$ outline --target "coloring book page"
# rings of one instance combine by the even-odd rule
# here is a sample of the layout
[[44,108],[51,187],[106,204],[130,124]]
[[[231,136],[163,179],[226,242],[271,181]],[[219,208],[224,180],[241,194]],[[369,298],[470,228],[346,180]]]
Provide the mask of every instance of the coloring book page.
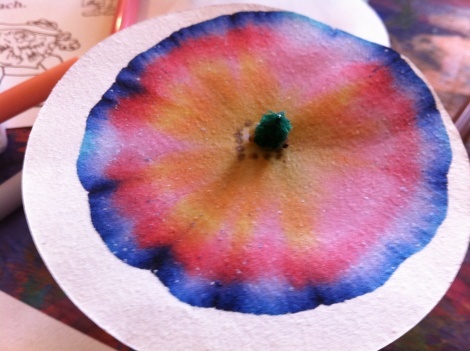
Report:
[[[53,67],[71,58],[80,56],[110,34],[116,6],[118,0],[78,0],[68,1],[46,0],[39,1],[31,0],[19,0],[7,1],[1,0],[0,5],[0,93]],[[17,128],[32,125],[41,106],[37,106],[4,123],[3,128]]]

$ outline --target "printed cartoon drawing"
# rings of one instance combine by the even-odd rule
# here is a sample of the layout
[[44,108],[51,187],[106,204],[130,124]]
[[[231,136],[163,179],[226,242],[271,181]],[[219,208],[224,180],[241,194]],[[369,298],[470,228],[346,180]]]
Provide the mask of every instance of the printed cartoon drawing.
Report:
[[82,13],[84,17],[85,16],[91,16],[110,15],[114,15],[117,1],[115,0],[82,0],[82,6],[86,10]]
[[[80,46],[78,40],[73,38],[69,32],[65,32],[58,28],[57,23],[49,21],[45,19],[41,19],[36,21],[29,21],[25,23],[0,23],[0,84],[5,84],[11,86],[15,84],[14,80],[22,81],[25,76],[34,76],[60,63],[64,60],[56,51],[72,51],[77,50]],[[9,83],[4,82],[8,77]]]

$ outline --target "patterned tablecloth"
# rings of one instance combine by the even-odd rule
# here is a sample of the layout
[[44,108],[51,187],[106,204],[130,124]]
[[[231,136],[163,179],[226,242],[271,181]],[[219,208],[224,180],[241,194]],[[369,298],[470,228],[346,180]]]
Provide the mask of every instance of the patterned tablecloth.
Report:
[[[443,102],[454,120],[468,103],[470,95],[470,0],[371,0],[369,2],[383,19],[390,34],[393,48],[408,57],[420,68]],[[19,209],[0,222],[0,290],[64,323],[85,333],[118,350],[131,350],[102,330],[77,309],[61,290],[48,271],[37,251],[28,228],[23,210]],[[395,342],[383,349],[387,351],[407,351],[438,350],[447,351],[468,350],[470,343],[470,302],[468,298],[470,281],[470,255],[468,254],[455,281],[445,296],[429,315],[414,328]],[[21,169],[24,153],[29,133],[28,128],[8,130],[9,149],[0,155],[0,183]]]

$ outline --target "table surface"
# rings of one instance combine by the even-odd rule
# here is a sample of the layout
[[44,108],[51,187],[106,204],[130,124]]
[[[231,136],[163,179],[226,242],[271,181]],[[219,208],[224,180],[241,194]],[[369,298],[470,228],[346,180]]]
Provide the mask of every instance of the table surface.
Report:
[[[470,0],[370,0],[370,4],[384,21],[391,37],[392,47],[412,60],[422,71],[439,96],[451,116],[454,120],[469,102],[470,92]],[[118,350],[131,350],[98,327],[73,305],[51,276],[35,247],[22,208],[18,210],[0,222],[0,290],[60,321]],[[412,351],[431,350],[454,351],[467,349],[470,344],[470,303],[468,298],[470,281],[470,254],[468,254],[457,277],[446,295],[434,309],[414,328],[395,342],[383,349],[387,351]],[[8,150],[0,155],[0,183],[21,169],[30,128],[8,130],[9,145]]]

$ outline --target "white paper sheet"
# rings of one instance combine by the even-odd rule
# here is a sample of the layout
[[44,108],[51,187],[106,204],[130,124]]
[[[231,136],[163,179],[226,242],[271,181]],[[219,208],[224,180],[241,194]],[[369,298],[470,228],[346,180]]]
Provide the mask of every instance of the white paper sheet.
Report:
[[59,351],[63,350],[74,351],[94,350],[95,351],[112,351],[112,348],[58,321],[35,309],[12,297],[0,291],[0,344],[2,351],[23,351],[27,350],[42,351]]

